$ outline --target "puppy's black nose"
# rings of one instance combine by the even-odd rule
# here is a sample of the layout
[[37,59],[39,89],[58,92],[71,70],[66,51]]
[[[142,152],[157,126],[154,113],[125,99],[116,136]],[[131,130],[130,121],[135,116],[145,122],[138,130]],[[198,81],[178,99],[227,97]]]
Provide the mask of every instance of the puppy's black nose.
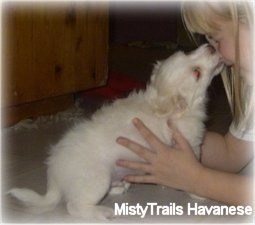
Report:
[[217,51],[216,50],[212,45],[208,45],[207,48],[208,48],[210,53],[213,54]]

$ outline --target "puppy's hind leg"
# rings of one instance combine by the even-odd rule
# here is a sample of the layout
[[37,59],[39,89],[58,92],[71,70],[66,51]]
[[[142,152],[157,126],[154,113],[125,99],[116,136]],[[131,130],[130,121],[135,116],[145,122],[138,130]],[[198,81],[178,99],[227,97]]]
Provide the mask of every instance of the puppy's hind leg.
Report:
[[71,215],[86,218],[92,219],[93,218],[102,220],[106,220],[112,218],[114,214],[114,212],[112,208],[96,205],[105,195],[108,191],[110,186],[110,175],[101,176],[97,180],[97,178],[89,180],[85,179],[81,182],[75,184],[71,184],[72,186],[72,193],[69,194],[67,201],[67,210]]

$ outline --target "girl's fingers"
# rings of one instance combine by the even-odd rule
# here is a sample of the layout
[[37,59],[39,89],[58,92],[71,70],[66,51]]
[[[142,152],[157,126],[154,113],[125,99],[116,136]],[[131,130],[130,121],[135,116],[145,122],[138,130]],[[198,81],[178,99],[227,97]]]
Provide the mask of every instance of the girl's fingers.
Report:
[[150,175],[128,175],[124,177],[124,180],[128,182],[137,183],[156,183],[154,176]]
[[138,170],[143,172],[146,173],[151,173],[151,168],[150,164],[149,164],[142,162],[138,162],[123,160],[119,160],[115,163],[119,166],[130,169],[134,170]]
[[138,130],[139,132],[146,141],[150,146],[153,149],[158,150],[156,149],[161,149],[163,146],[164,145],[158,137],[146,126],[145,125],[140,119],[136,118],[134,120],[133,118],[133,123]]
[[168,125],[172,132],[172,136],[174,140],[176,143],[175,145],[180,147],[180,149],[187,150],[185,149],[190,149],[190,146],[188,142],[187,141],[180,132],[175,125],[173,125],[171,121],[168,121]]
[[139,144],[133,141],[123,137],[118,137],[116,141],[121,145],[127,148],[136,154],[143,159],[149,162],[151,162],[151,161],[153,157],[154,153],[150,150]]

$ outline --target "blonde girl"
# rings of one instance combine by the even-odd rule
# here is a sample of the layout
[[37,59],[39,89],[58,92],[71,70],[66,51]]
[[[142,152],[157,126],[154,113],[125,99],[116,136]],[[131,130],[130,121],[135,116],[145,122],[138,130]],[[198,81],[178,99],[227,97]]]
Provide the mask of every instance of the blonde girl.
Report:
[[143,171],[146,175],[130,175],[123,178],[129,182],[146,183],[153,183],[160,184],[179,189],[222,202],[235,205],[246,204],[252,204],[253,200],[252,196],[253,184],[252,176],[237,173],[253,160],[253,50],[252,39],[253,17],[251,7],[248,2],[241,1],[215,2],[201,2],[195,3],[184,2],[182,5],[182,15],[184,24],[193,37],[195,33],[205,35],[207,39],[222,55],[226,68],[222,75],[224,84],[233,115],[233,121],[227,134],[223,136],[217,133],[209,132],[205,134],[204,142],[202,148],[201,163],[196,159],[189,144],[169,120],[169,126],[172,130],[176,145],[171,147],[167,145],[160,140],[146,126],[142,121],[137,118],[133,120],[134,125],[138,130],[141,135],[148,143],[151,149],[148,149],[124,137],[117,138],[117,143],[124,146],[135,153],[146,161],[146,163],[127,161],[123,159],[117,161],[117,165],[128,168]]

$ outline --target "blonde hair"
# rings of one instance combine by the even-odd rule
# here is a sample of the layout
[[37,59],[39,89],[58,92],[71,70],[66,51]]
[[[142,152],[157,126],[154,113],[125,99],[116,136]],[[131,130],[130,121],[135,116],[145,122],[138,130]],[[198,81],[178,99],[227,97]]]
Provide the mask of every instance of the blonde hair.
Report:
[[253,20],[252,9],[248,2],[243,1],[211,2],[203,2],[205,1],[196,3],[192,2],[182,2],[182,21],[194,40],[196,33],[212,36],[218,32],[220,26],[219,21],[232,21],[233,25],[233,30],[235,37],[235,59],[234,68],[231,69],[226,67],[221,75],[233,116],[233,121],[235,126],[238,126],[242,118],[244,125],[247,129],[252,125],[253,119],[253,88],[245,82],[243,78],[240,76],[239,33],[239,23],[247,24],[250,28],[252,34]]

